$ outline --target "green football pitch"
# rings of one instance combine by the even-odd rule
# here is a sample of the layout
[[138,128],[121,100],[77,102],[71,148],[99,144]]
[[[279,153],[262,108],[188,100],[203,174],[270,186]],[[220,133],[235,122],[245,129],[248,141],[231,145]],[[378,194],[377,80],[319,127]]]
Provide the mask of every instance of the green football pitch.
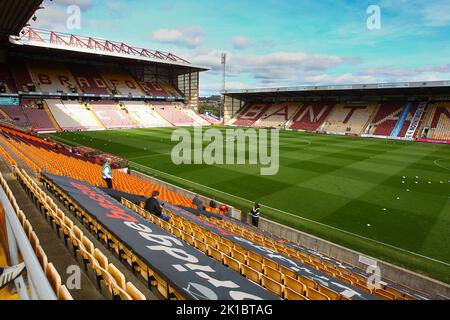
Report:
[[115,131],[60,133],[51,136],[62,142],[73,145],[85,145],[126,158],[130,161],[130,167],[163,180],[228,203],[244,211],[248,211],[255,200],[262,204],[262,216],[320,237],[338,244],[432,277],[450,284],[450,146],[407,142],[318,135],[286,131],[280,132],[280,172],[274,176],[260,176],[260,166],[246,165],[174,165],[171,159],[172,148],[178,143],[170,140],[174,128],[159,129],[142,129]]

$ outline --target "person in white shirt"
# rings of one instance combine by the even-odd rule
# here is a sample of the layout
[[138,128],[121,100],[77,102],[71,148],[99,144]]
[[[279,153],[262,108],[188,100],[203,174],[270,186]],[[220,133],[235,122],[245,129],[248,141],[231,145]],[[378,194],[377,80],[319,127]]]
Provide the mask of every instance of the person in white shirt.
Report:
[[106,163],[103,165],[102,170],[102,177],[105,182],[106,182],[108,189],[112,189],[113,187],[112,178],[113,180],[113,173],[111,167],[111,159],[107,159]]

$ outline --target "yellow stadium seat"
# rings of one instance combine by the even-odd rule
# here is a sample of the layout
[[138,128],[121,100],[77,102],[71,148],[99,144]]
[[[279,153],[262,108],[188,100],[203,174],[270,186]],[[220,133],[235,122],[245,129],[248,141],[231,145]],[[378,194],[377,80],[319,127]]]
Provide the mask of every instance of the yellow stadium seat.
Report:
[[70,238],[70,234],[73,227],[73,222],[66,216],[64,216],[63,223],[61,226],[63,231],[64,240],[66,247],[67,245],[67,240]]
[[261,273],[263,272],[263,264],[260,262],[248,256],[247,257],[247,262],[248,266],[257,271]]
[[259,262],[262,262],[262,256],[258,254],[253,252],[254,251],[248,251],[247,256]]
[[127,282],[126,287],[126,291],[130,296],[133,300],[147,300],[146,298],[142,293],[142,292],[137,289],[131,282]]
[[368,293],[372,294],[373,290],[370,289],[365,285],[361,283],[354,283],[353,285],[357,288]]
[[193,246],[195,245],[194,241],[194,237],[184,232],[182,234],[182,240],[189,244],[189,245]]
[[62,285],[60,288],[59,292],[58,299],[64,301],[68,301],[73,300],[73,298],[72,296],[65,285]]
[[303,295],[287,287],[285,287],[284,290],[284,296],[286,300],[310,300],[307,298]]
[[30,243],[35,253],[37,252],[37,248],[38,248],[40,243],[38,238],[37,237],[34,231],[32,233],[31,231],[30,238]]
[[318,287],[317,291],[325,295],[331,299],[332,300],[340,300],[341,296],[340,294],[331,289],[326,287],[319,284]]
[[194,241],[194,245],[198,250],[202,251],[202,252],[207,254],[207,250],[208,248],[206,244],[200,240],[195,238]]
[[241,274],[247,278],[248,279],[260,285],[261,273],[244,264],[242,264],[241,267]]
[[264,257],[263,258],[263,265],[270,267],[274,269],[278,270],[278,264],[275,262]]
[[235,271],[239,273],[240,273],[241,265],[242,264],[238,261],[228,256],[224,255],[223,258],[223,263],[230,268]]
[[282,276],[281,272],[268,266],[264,265],[263,271],[264,269],[264,274],[268,277],[277,282],[282,283],[283,276]]
[[36,255],[43,270],[44,270],[44,273],[47,268],[48,262],[48,260],[47,256],[45,253],[42,247],[39,245],[36,249]]
[[342,281],[350,284],[353,285],[355,281],[354,282],[354,278],[350,277],[351,276],[341,274],[341,275],[336,274],[335,277],[340,280]]
[[283,296],[284,286],[278,282],[275,281],[264,275],[262,275],[261,278],[261,285],[271,292],[280,297],[282,297]]
[[169,299],[169,290],[168,283],[161,277],[155,273],[154,275],[153,275],[156,280],[157,284],[157,289],[160,294],[166,299]]
[[317,286],[316,282],[302,275],[298,275],[298,277],[297,277],[299,281],[300,282],[306,286],[314,289],[318,287]]
[[209,236],[205,236],[205,242],[208,246],[212,247],[217,248],[217,241],[213,238]]
[[222,253],[218,250],[213,247],[209,246],[208,247],[208,255],[214,259],[220,262],[222,262]]
[[177,300],[179,301],[186,300],[185,296],[183,295],[178,291],[170,286],[169,287],[170,296],[171,300]]
[[296,279],[289,276],[285,276],[284,282],[285,286],[303,295],[305,293],[306,287],[305,285]]
[[297,278],[297,276],[296,272],[282,265],[279,265],[279,270],[283,275],[284,276],[288,276],[295,279]]
[[225,255],[229,256],[231,253],[231,247],[224,243],[220,242],[219,241],[217,248],[217,249]]
[[384,300],[395,300],[395,295],[389,292],[382,289],[377,289],[375,290],[374,290],[373,294],[378,297]]
[[172,234],[176,237],[180,239],[182,238],[182,231],[178,228],[174,226],[172,228]]
[[193,235],[196,238],[201,241],[204,241],[204,237],[205,237],[203,233],[202,232],[198,230],[194,230]]
[[386,286],[384,290],[392,294],[396,297],[396,299],[400,297],[403,297],[404,293],[392,287]]
[[306,287],[306,297],[307,297],[311,300],[331,300],[329,297],[312,288]]
[[56,296],[57,296],[58,298],[61,285],[61,279],[59,274],[52,263],[47,264],[46,275],[49,281]]
[[240,262],[241,263],[245,264],[246,262],[246,257],[242,252],[238,251],[235,249],[231,249],[231,257]]

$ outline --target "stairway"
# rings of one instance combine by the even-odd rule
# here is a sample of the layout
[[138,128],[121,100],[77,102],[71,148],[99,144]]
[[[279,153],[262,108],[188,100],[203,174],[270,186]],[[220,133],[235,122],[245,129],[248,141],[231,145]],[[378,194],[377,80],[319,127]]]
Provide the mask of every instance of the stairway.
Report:
[[62,130],[58,123],[54,117],[49,107],[48,106],[47,101],[44,101],[43,105],[44,107],[44,109],[47,113],[53,125],[58,132],[62,131]]
[[392,132],[391,133],[390,137],[395,138],[397,138],[399,135],[405,123],[410,112],[412,107],[412,103],[410,102],[408,102],[405,106]]
[[407,132],[405,136],[406,139],[411,140],[413,139],[421,121],[428,103],[424,102],[421,102],[418,107],[416,112],[412,120]]

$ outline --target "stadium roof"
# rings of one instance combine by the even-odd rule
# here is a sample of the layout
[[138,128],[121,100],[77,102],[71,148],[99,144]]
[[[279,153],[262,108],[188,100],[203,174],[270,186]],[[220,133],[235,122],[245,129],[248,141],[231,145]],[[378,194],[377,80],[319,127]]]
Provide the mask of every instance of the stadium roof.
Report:
[[13,35],[17,36],[34,14],[37,9],[39,8],[43,1],[44,0],[0,0],[0,38],[7,36]]
[[293,97],[320,96],[339,96],[354,95],[363,96],[390,95],[404,95],[408,94],[421,95],[436,95],[443,94],[450,95],[450,80],[448,81],[412,82],[387,83],[369,84],[337,85],[308,86],[290,87],[235,90],[226,90],[221,92],[226,96],[240,99],[259,98],[284,97],[288,98]]
[[108,57],[118,59],[125,59],[143,62],[155,63],[190,68],[199,71],[208,71],[208,67],[194,65],[187,61],[171,53],[155,50],[134,47],[126,43],[70,34],[30,28],[25,28],[19,36],[11,36],[9,41],[14,46],[33,49],[43,49],[81,55],[97,55],[103,58]]

